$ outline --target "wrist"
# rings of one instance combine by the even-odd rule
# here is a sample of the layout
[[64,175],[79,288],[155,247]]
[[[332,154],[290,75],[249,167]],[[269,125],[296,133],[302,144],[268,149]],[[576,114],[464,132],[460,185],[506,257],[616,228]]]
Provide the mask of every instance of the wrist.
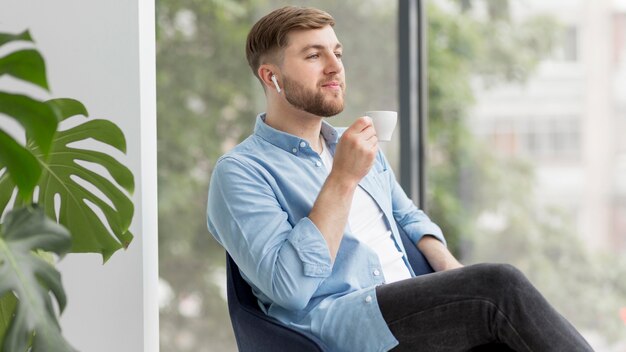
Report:
[[444,271],[463,267],[453,255],[448,250],[442,242],[441,242],[435,237],[431,235],[424,235],[417,244],[418,249],[422,252],[431,266],[436,271]]
[[450,270],[460,268],[464,266],[454,258],[450,258],[452,259],[447,260],[443,268],[444,272],[446,270]]
[[328,177],[326,182],[334,188],[341,193],[352,193],[358,185],[359,180],[353,178],[343,173],[337,171],[336,172],[334,168],[330,173]]

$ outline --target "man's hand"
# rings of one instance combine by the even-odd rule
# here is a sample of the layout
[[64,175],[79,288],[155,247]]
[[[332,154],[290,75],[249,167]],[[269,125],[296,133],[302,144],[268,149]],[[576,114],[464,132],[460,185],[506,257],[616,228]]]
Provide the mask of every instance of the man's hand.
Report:
[[373,165],[378,149],[378,140],[371,120],[367,115],[359,118],[350,126],[346,129],[337,145],[333,163],[333,167],[329,178],[335,178],[344,182],[348,182],[352,185],[356,186],[369,171]]
[[309,216],[310,220],[318,227],[328,245],[330,257],[334,261],[343,236],[343,231],[346,225],[355,189],[360,181],[370,170],[374,162],[378,148],[378,142],[372,122],[369,117],[360,117],[343,134],[336,148],[332,169],[315,202]]

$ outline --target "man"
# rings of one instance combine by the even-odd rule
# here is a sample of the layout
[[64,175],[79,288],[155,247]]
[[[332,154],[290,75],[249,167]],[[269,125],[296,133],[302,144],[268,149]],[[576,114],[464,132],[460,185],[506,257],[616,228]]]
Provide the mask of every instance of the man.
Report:
[[[501,342],[518,351],[590,351],[590,347],[568,322],[553,309],[519,271],[508,265],[478,265],[463,267],[447,249],[440,228],[411,202],[398,184],[383,154],[378,149],[376,133],[369,117],[360,117],[342,133],[323,120],[341,112],[344,106],[345,80],[341,45],[333,31],[334,19],[318,9],[286,7],[274,11],[258,21],[248,35],[246,53],[250,66],[265,90],[268,111],[257,116],[255,133],[219,160],[213,173],[209,192],[208,229],[230,254],[251,286],[265,313],[296,329],[307,331],[319,337],[334,351],[383,351],[390,350],[462,351],[493,342]],[[398,225],[406,232],[437,273],[414,277],[399,236]]]

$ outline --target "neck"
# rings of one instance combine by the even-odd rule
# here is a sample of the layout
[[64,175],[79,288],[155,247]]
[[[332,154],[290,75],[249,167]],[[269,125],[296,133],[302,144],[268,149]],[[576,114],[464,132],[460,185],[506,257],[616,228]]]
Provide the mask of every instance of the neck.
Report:
[[320,136],[321,128],[323,117],[317,116],[295,108],[291,105],[285,106],[278,106],[278,104],[269,104],[266,113],[265,123],[273,128],[299,137],[309,142],[312,149],[321,154],[322,148],[319,136]]

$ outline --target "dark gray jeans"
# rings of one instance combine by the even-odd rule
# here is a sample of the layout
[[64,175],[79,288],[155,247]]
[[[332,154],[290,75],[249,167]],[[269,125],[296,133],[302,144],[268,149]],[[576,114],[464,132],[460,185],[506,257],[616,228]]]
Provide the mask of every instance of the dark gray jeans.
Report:
[[393,351],[512,351],[528,351],[541,352],[564,351],[570,352],[583,351],[594,351],[570,323],[553,308],[519,270],[508,264],[478,264],[458,269],[425,275],[377,287],[376,292],[380,310],[392,333],[400,343]]

